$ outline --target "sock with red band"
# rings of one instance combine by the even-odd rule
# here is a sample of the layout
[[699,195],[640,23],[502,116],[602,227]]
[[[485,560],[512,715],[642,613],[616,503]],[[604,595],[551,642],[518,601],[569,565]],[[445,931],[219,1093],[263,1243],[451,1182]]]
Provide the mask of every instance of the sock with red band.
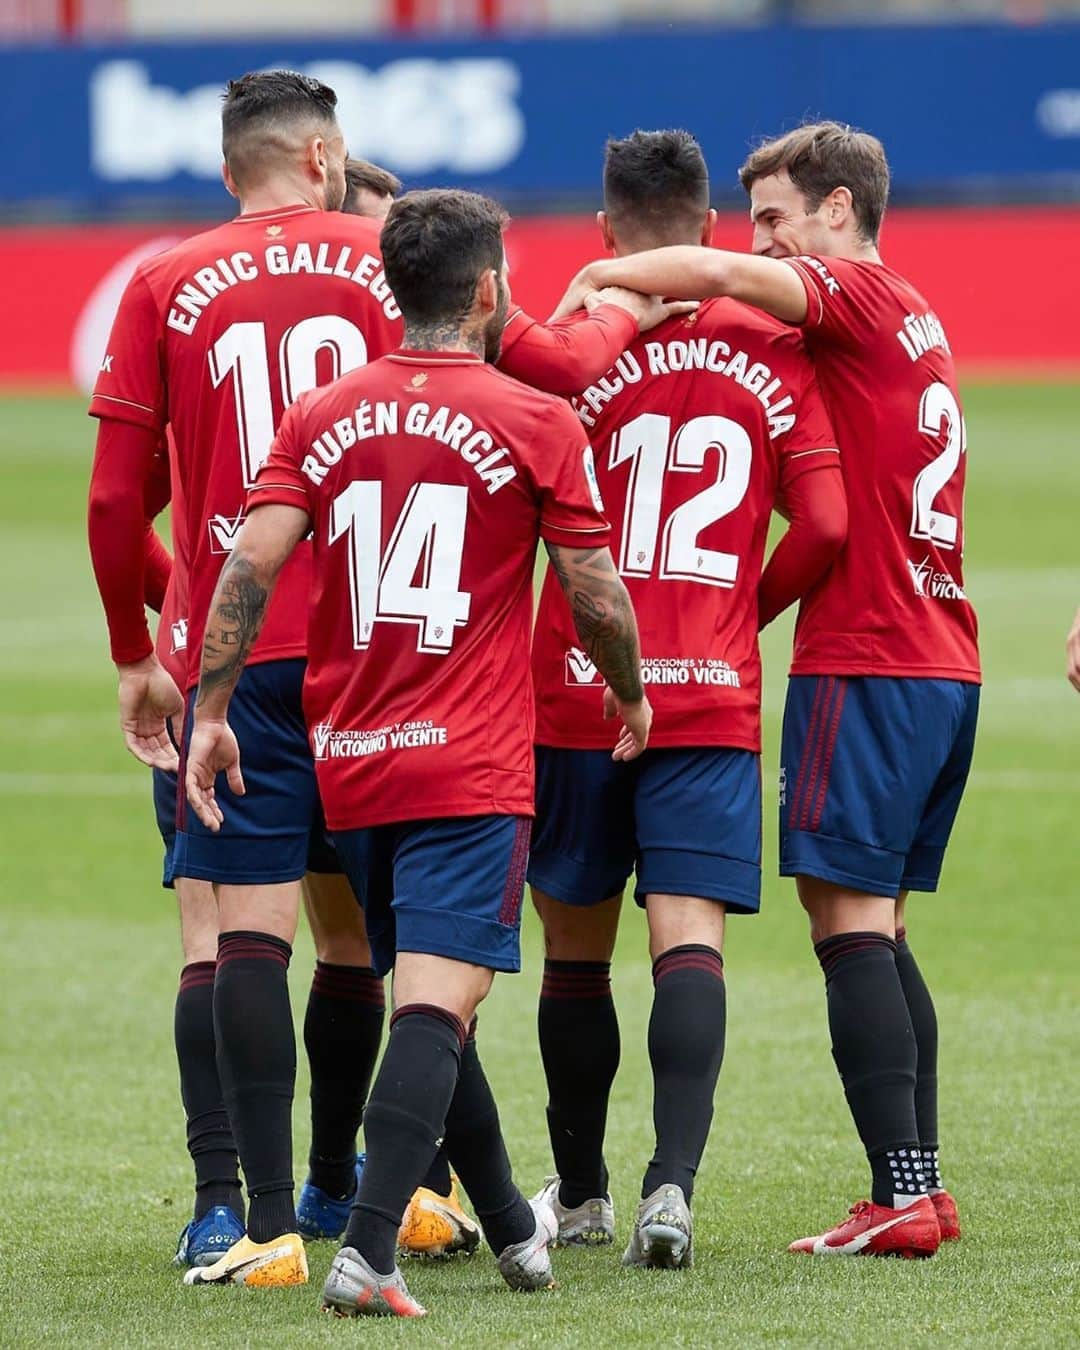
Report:
[[254,1242],[265,1242],[296,1229],[293,1195],[291,1114],[296,1072],[296,1050],[287,979],[291,945],[268,933],[236,931],[220,934],[214,993],[214,1017],[219,1072],[225,1102],[233,1128],[249,1198],[248,1233]]
[[501,1130],[497,1107],[477,1051],[475,1034],[469,1034],[462,1053],[458,1082],[446,1116],[445,1151],[473,1205],[487,1241],[496,1254],[511,1244],[523,1241],[533,1233],[535,1222],[532,1209],[513,1181],[511,1167]]
[[394,1269],[397,1235],[406,1206],[431,1165],[445,1132],[447,1112],[456,1089],[466,1030],[460,1019],[444,1009],[422,1003],[400,1006],[392,1016],[388,1043],[365,1110],[364,1125],[367,1157],[342,1245],[356,1249],[378,1274],[388,1274]]
[[304,1037],[311,1073],[311,1109],[312,1131],[308,1173],[313,1184],[337,1200],[350,1196],[355,1188],[356,1139],[381,1040],[385,1009],[383,980],[369,967],[344,966],[318,961],[316,965],[305,1016]]
[[195,1170],[195,1221],[217,1205],[229,1206],[243,1222],[244,1208],[238,1173],[237,1151],[222,1094],[217,1065],[213,1017],[213,996],[216,962],[192,962],[182,969],[174,1013],[174,1038],[179,1070],[181,1096],[187,1120],[187,1145]]
[[648,1049],[653,1075],[653,1115],[657,1143],[642,1184],[643,1199],[665,1182],[679,1185],[690,1202],[696,1173],[712,1122],[714,1093],[723,1058],[726,1029],[726,995],[721,954],[709,945],[687,944],[664,952],[653,964],[654,998],[648,1033]]
[[832,1041],[832,1051],[853,1119],[871,1165],[873,1203],[891,1207],[916,1199],[926,1190],[921,1165],[915,1107],[917,1050],[912,1024],[896,964],[894,940],[875,932],[852,932],[829,937],[814,945],[825,976],[829,1025]]
[[608,1174],[603,1151],[609,1095],[620,1060],[619,1026],[610,987],[610,962],[546,960],[538,1010],[539,1043],[548,1087],[547,1121],[556,1171],[561,1179],[559,1200],[570,1209],[608,1193]]
[[915,1096],[915,1109],[924,1173],[930,1191],[942,1189],[938,1160],[938,1111],[937,1094],[938,1026],[933,999],[906,939],[906,928],[899,928],[896,933],[896,966],[910,1015],[917,1048],[917,1070]]

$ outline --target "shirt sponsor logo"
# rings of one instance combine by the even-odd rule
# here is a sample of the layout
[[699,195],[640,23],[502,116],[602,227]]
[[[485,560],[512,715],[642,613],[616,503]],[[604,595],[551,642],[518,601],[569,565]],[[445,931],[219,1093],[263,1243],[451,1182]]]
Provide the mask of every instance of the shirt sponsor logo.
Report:
[[928,599],[959,600],[964,601],[968,600],[965,593],[948,572],[933,570],[928,554],[919,564],[906,559],[916,596]]
[[314,759],[318,762],[339,759],[358,759],[389,752],[446,745],[448,741],[447,728],[435,726],[430,720],[397,723],[378,729],[335,729],[331,722],[318,723],[312,729],[311,738]]
[[242,511],[231,519],[221,514],[216,514],[207,521],[210,543],[211,554],[228,555],[233,549],[239,532],[246,518]]
[[604,681],[596,666],[585,652],[577,647],[571,647],[565,654],[565,684],[570,687],[603,685]]
[[171,654],[175,654],[186,649],[188,640],[188,618],[180,618],[171,624],[170,632],[171,636]]
[[[677,658],[655,658],[642,660],[642,682],[647,685],[707,685],[717,687],[741,688],[740,674],[724,661],[716,658]],[[577,647],[570,647],[565,656],[565,685],[572,687],[590,687],[604,684],[603,677],[586,653]]]
[[800,255],[797,260],[818,275],[831,297],[841,292],[840,285],[821,260],[815,257],[804,255]]

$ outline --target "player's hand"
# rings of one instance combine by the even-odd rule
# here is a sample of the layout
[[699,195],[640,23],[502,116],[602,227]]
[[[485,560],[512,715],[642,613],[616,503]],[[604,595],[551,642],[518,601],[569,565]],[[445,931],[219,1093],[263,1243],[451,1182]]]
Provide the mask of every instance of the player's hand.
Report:
[[557,307],[547,322],[551,322],[577,312],[586,306],[587,298],[599,289],[591,279],[588,266],[580,271],[571,281]]
[[245,790],[240,765],[239,747],[235,735],[225,720],[201,719],[196,715],[187,754],[187,766],[184,786],[188,800],[201,822],[214,833],[218,832],[224,816],[215,796],[215,780],[218,773],[225,772],[230,791],[239,796],[245,795]]
[[1067,659],[1067,671],[1068,677],[1074,688],[1080,693],[1080,608],[1078,610],[1066,643]]
[[606,686],[604,692],[604,719],[620,718],[624,724],[612,756],[613,760],[623,762],[637,758],[646,749],[654,713],[646,696],[637,702],[627,703],[620,701],[610,687]]
[[168,720],[182,712],[183,699],[174,681],[153,654],[138,662],[118,665],[120,724],[128,750],[143,763],[151,767],[175,772],[178,767],[178,755],[168,733]]
[[618,287],[607,287],[602,289],[589,292],[585,297],[584,306],[590,312],[604,304],[612,304],[629,313],[638,324],[639,333],[644,333],[672,317],[693,312],[698,308],[699,302],[691,300],[666,302],[660,297],[645,295],[639,292]]

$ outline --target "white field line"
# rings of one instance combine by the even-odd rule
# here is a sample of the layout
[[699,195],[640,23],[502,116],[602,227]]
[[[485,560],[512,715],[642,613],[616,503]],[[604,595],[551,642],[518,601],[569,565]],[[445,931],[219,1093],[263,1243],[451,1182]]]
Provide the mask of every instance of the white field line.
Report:
[[[33,772],[26,773],[0,772],[0,796],[91,798],[95,797],[126,798],[150,797],[151,788],[150,773],[130,772],[85,773]],[[1080,773],[1002,769],[973,772],[968,784],[968,791],[1007,792],[1080,792]],[[767,794],[775,795],[776,785],[767,776],[765,785]]]

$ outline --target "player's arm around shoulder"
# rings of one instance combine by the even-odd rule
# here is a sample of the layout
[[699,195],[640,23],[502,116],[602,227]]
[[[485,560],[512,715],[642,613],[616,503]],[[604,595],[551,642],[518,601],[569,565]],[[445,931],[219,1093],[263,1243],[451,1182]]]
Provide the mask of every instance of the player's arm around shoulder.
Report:
[[1070,632],[1067,641],[1067,671],[1068,677],[1074,688],[1080,693],[1080,609],[1078,609]]
[[808,316],[807,290],[799,274],[784,261],[695,245],[677,245],[590,263],[575,277],[552,318],[560,317],[581,306],[589,294],[606,287],[625,287],[671,300],[696,300],[725,295],[751,304],[790,324],[802,324]]

